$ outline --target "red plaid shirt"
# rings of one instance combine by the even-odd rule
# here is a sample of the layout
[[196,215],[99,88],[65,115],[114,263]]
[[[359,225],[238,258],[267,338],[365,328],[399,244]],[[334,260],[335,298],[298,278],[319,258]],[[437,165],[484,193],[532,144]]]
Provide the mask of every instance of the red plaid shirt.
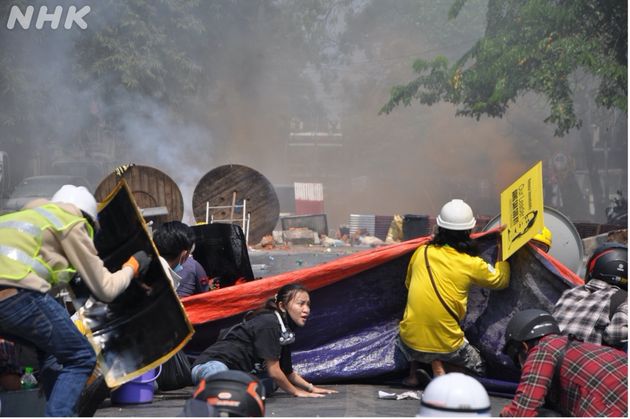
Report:
[[[560,371],[560,405],[553,406],[561,411],[577,417],[611,416],[616,417],[628,415],[627,398],[627,389],[628,364],[626,353],[609,347],[576,341],[568,347]],[[501,412],[501,416],[536,416],[538,409],[544,405],[545,398],[549,395],[557,361],[562,349],[567,342],[567,336],[549,335],[544,337],[530,350],[522,370],[521,380],[513,400]]]

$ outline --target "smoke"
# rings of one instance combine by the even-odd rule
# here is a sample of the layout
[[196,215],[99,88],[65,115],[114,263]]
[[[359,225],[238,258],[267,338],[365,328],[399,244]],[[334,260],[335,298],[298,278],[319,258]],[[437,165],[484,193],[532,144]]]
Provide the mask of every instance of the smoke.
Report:
[[[461,14],[467,19],[447,22],[448,2],[386,2],[362,0],[309,2],[281,0],[270,2],[200,2],[196,14],[206,30],[194,36],[172,28],[166,32],[170,45],[190,55],[203,74],[188,94],[167,83],[162,96],[149,89],[129,89],[113,72],[92,72],[92,80],[77,78],[75,69],[85,64],[80,44],[105,28],[114,27],[136,2],[109,2],[107,8],[93,5],[86,30],[34,32],[1,30],[2,60],[10,56],[31,87],[29,100],[14,98],[11,106],[30,110],[33,120],[19,134],[33,140],[37,150],[26,158],[40,164],[12,164],[21,171],[14,178],[46,173],[53,159],[102,156],[101,180],[118,165],[131,162],[156,168],[173,179],[182,193],[185,207],[184,221],[192,223],[192,194],[198,182],[209,171],[223,164],[242,164],[261,172],[273,185],[289,185],[295,182],[322,182],[329,227],[333,228],[348,222],[349,214],[436,214],[443,203],[454,197],[466,199],[477,213],[492,216],[499,212],[499,192],[538,161],[549,158],[547,147],[553,131],[537,115],[541,107],[516,104],[504,119],[471,119],[454,117],[456,109],[449,105],[401,107],[389,115],[378,116],[378,110],[388,100],[391,87],[412,80],[411,64],[416,57],[430,59],[439,53],[455,59],[484,33],[485,0],[472,1]],[[290,123],[297,120],[304,132],[340,132],[330,148],[319,145],[295,147],[289,133],[298,129]],[[145,16],[146,23],[170,23],[179,3],[160,3],[162,16]],[[168,102],[168,93],[179,95],[182,100]],[[16,135],[3,125],[3,138]],[[15,156],[27,153],[16,147]],[[166,73],[166,81],[178,75]]]
[[214,143],[211,132],[205,127],[179,121],[164,107],[144,97],[137,95],[130,95],[115,101],[121,105],[123,100],[130,101],[125,107],[132,110],[125,113],[120,120],[121,128],[121,133],[127,140],[127,150],[125,154],[128,162],[155,168],[170,177],[177,185],[184,199],[184,221],[190,224],[194,224],[194,218],[192,212],[192,197],[194,189],[201,177],[216,165],[213,151]]

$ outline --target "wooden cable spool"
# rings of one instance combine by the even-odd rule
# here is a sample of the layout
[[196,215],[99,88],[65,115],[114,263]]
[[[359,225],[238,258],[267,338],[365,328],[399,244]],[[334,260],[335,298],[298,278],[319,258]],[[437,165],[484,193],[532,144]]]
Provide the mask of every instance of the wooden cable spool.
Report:
[[206,222],[206,207],[221,207],[211,209],[208,218],[212,218],[214,222],[233,220],[232,222],[242,227],[242,222],[243,210],[242,205],[246,205],[245,216],[250,215],[248,242],[253,244],[258,243],[266,235],[271,234],[277,223],[279,216],[279,201],[272,185],[262,174],[253,169],[241,165],[231,164],[218,167],[210,171],[203,176],[195,188],[192,201],[193,214],[197,222]]
[[183,217],[184,207],[182,195],[177,185],[169,176],[157,169],[148,166],[136,165],[130,165],[125,168],[121,166],[101,181],[96,190],[95,195],[97,201],[102,202],[113,189],[121,178],[125,179],[139,208],[167,207],[168,214],[151,218],[158,224],[169,221],[181,221]]

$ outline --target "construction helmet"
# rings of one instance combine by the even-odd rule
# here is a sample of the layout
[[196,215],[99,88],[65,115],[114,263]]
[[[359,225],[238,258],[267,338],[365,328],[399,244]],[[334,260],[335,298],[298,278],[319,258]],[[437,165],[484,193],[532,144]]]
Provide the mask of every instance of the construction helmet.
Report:
[[551,231],[545,226],[544,226],[542,230],[533,237],[532,240],[539,242],[549,247],[550,248],[552,244],[552,242],[553,236]]
[[445,229],[452,230],[470,230],[475,226],[476,222],[471,207],[462,200],[460,199],[453,199],[443,206],[436,220],[438,226]]
[[542,337],[549,334],[560,334],[560,330],[556,320],[551,314],[543,310],[537,309],[528,309],[516,313],[509,322],[506,329],[505,340],[505,345],[502,351],[506,354],[518,365],[518,361],[517,356],[521,347],[520,343],[529,340]]
[[618,243],[610,242],[600,246],[595,250],[587,263],[586,280],[599,279],[626,290],[628,281],[627,276],[627,246]]
[[265,414],[265,406],[264,402],[265,394],[264,388],[260,381],[255,377],[245,372],[234,370],[228,370],[219,372],[201,380],[193,395],[193,399],[202,400],[212,406],[219,416],[258,417],[263,417]]
[[52,196],[51,201],[56,202],[72,204],[91,217],[93,221],[97,221],[97,203],[95,197],[84,186],[64,185]]
[[417,416],[491,416],[491,404],[488,394],[482,384],[473,377],[461,373],[453,372],[434,378],[425,389],[421,397],[420,408]]

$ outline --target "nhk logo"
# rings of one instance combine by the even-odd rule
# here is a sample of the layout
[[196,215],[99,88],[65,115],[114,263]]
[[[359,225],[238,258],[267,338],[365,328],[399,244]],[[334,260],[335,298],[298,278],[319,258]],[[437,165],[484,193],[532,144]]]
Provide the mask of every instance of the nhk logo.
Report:
[[[17,5],[13,5],[10,11],[6,26],[10,30],[14,28],[17,22],[23,29],[30,29],[33,18],[35,9],[33,6],[27,6],[24,13]],[[63,7],[59,5],[55,7],[53,12],[49,13],[47,6],[40,6],[35,23],[35,28],[41,30],[48,21],[51,29],[57,29],[62,19],[63,13]],[[66,11],[63,27],[70,30],[75,23],[81,29],[87,29],[87,24],[83,18],[92,10],[89,6],[85,6],[77,10],[76,6],[69,6]]]

